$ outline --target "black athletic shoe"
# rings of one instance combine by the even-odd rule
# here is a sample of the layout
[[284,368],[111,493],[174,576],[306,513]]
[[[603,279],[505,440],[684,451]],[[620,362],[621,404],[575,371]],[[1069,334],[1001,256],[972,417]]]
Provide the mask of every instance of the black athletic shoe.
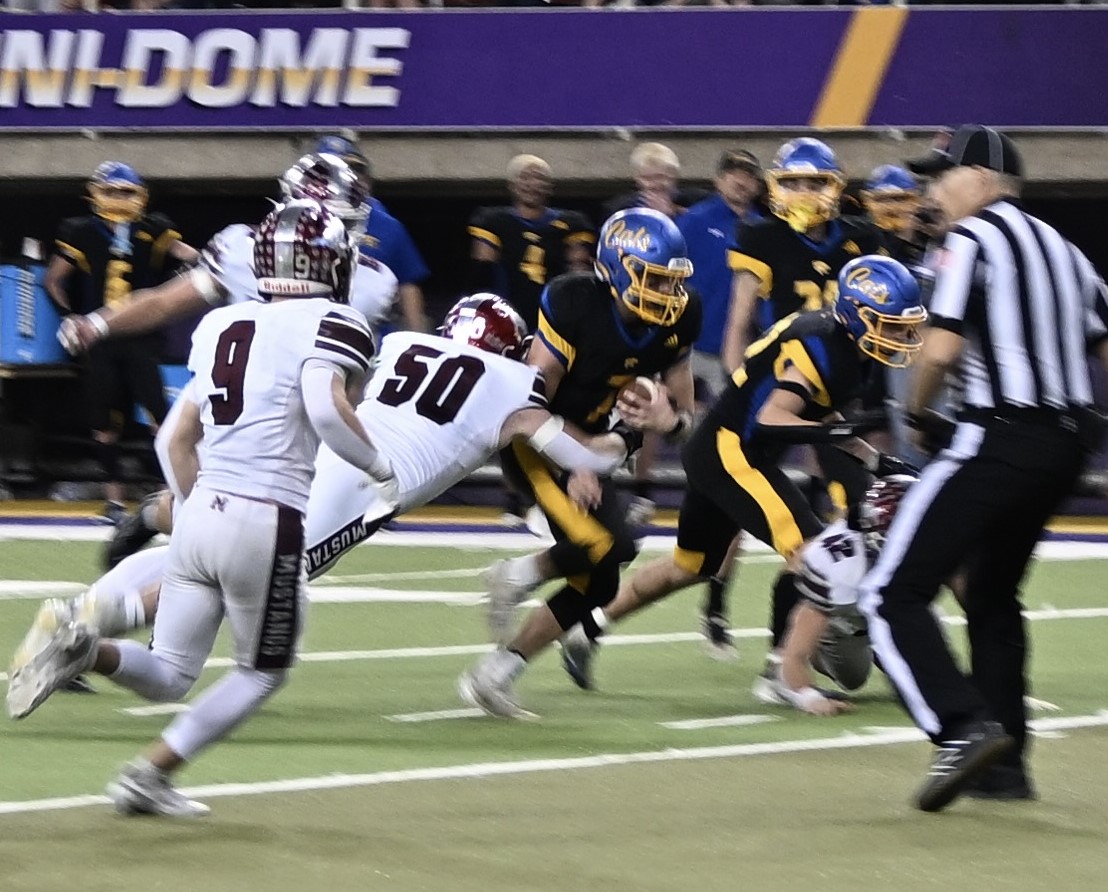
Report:
[[963,795],[977,799],[1000,801],[1031,800],[1037,799],[1037,794],[1024,769],[1020,767],[993,764],[983,774],[965,788]]
[[967,725],[952,738],[942,742],[927,777],[916,798],[916,805],[921,810],[929,812],[940,811],[956,799],[972,783],[984,774],[987,769],[1014,746],[1014,741],[997,722],[981,721]]
[[738,651],[733,638],[727,618],[719,613],[709,613],[702,616],[702,631],[705,641],[705,649],[711,658],[723,661],[732,661],[738,658]]
[[134,513],[124,515],[116,525],[115,530],[105,550],[103,558],[105,569],[110,570],[126,558],[142,549],[158,532],[147,525],[143,517],[143,509],[152,497],[148,497]]

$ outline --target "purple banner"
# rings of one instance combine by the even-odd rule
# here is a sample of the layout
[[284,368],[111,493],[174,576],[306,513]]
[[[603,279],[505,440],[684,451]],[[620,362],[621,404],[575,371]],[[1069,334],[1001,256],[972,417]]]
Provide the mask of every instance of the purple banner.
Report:
[[0,34],[0,129],[295,130],[346,127],[362,129],[591,129],[617,127],[708,130],[821,126],[930,126],[975,119],[1006,127],[1108,127],[1108,9],[913,10],[870,7],[864,10],[608,10],[360,12],[3,16]]

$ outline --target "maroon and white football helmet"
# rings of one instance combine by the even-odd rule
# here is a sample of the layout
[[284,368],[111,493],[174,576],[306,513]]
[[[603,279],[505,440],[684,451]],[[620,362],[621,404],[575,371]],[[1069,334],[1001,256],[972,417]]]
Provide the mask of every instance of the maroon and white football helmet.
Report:
[[341,218],[349,231],[354,232],[363,227],[368,216],[368,192],[355,172],[345,161],[336,155],[325,153],[311,153],[303,156],[281,176],[279,182],[284,200],[313,199]]
[[479,293],[459,300],[448,312],[442,325],[438,330],[440,335],[456,342],[469,344],[482,350],[516,359],[523,359],[529,342],[526,324],[522,318],[506,300],[492,293]]
[[348,303],[356,249],[340,218],[315,201],[307,200],[293,200],[274,209],[261,223],[254,241],[254,266],[259,294],[264,301],[276,297],[326,297],[338,303]]
[[916,478],[909,475],[899,474],[876,478],[867,490],[859,505],[857,524],[859,530],[863,535],[867,548],[877,553],[883,547],[886,534],[897,512],[902,499],[912,484],[916,482]]

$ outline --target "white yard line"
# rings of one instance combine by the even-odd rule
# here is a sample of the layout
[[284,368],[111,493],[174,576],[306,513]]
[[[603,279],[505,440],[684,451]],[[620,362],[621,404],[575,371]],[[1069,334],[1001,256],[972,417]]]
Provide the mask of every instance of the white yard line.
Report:
[[[461,645],[410,647],[369,650],[310,652],[299,654],[298,661],[305,663],[321,663],[426,658],[480,655],[494,649],[492,644],[465,644]],[[604,636],[604,647],[670,644],[702,641],[703,636],[698,632],[676,632],[672,633],[647,633]],[[1055,609],[1025,611],[1024,616],[1030,621],[1043,621],[1102,618],[1108,617],[1108,607],[1093,608]],[[769,632],[763,627],[731,629],[734,638],[760,638],[768,636]],[[231,658],[211,658],[205,664],[205,668],[226,668],[233,665]],[[966,624],[963,616],[946,616],[941,619],[945,624],[957,626]],[[0,673],[0,681],[7,681],[7,673]]]
[[468,707],[464,708],[449,709],[401,714],[387,715],[382,717],[389,721],[399,723],[420,723],[436,721],[476,718],[482,717],[485,713],[479,708]]
[[[918,730],[908,727],[872,733],[849,732],[833,737],[707,747],[680,748],[628,753],[607,753],[581,757],[474,763],[432,768],[421,768],[358,774],[339,774],[248,783],[224,783],[182,789],[185,795],[202,799],[343,789],[391,784],[572,771],[627,765],[744,757],[806,752],[866,748],[922,741],[925,737]],[[0,815],[73,809],[109,803],[105,796],[82,795],[26,801],[0,801]],[[1038,720],[1031,723],[1034,730],[1052,732],[1108,725],[1108,710],[1100,710],[1096,714]]]
[[675,730],[699,730],[723,727],[738,727],[769,723],[781,720],[779,716],[760,714],[740,714],[734,715],[708,718],[658,722],[660,726]]
[[130,707],[121,708],[117,711],[130,715],[142,717],[151,716],[171,715],[187,711],[190,705],[183,703],[158,703],[146,706]]

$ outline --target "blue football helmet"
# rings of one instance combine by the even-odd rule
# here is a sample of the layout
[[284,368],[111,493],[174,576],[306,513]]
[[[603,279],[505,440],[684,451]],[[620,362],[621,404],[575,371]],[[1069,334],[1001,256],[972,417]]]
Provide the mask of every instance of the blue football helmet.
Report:
[[839,291],[834,306],[834,313],[844,325],[862,353],[890,367],[901,368],[911,364],[923,343],[918,329],[927,318],[927,312],[922,305],[919,285],[907,268],[892,258],[876,255],[866,255],[853,260],[843,267],[838,278]]
[[922,202],[922,189],[916,177],[908,171],[895,165],[883,165],[874,169],[867,179],[861,192],[863,204],[874,223],[883,230],[896,233],[908,229],[912,224]]
[[88,181],[89,200],[96,215],[111,223],[127,223],[136,221],[142,217],[148,200],[148,190],[143,180],[131,166],[118,161],[105,161],[98,166]]
[[653,325],[671,325],[682,315],[689,297],[682,283],[694,273],[684,237],[673,221],[659,211],[643,208],[631,208],[616,213],[607,220],[600,231],[596,259],[594,265],[597,276],[608,284],[614,297],[625,305],[642,320]]
[[372,179],[372,169],[369,160],[352,140],[339,136],[331,135],[320,138],[313,149],[313,153],[320,154],[329,154],[337,156],[348,164],[359,178],[364,179],[366,186]]
[[772,212],[786,221],[795,231],[803,233],[838,216],[840,198],[846,181],[835,154],[825,143],[813,138],[803,137],[786,142],[778,151],[765,175],[769,202]]

